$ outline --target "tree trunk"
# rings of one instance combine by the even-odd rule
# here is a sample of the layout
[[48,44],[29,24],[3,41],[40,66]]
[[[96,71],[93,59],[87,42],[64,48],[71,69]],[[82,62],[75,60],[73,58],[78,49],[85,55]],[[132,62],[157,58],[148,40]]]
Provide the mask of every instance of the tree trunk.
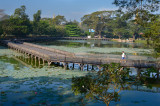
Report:
[[101,38],[101,31],[99,31],[98,38]]
[[108,106],[109,106],[110,102],[109,102],[105,105]]
[[118,35],[119,39],[121,39],[121,35]]
[[133,40],[135,40],[135,34],[133,34]]

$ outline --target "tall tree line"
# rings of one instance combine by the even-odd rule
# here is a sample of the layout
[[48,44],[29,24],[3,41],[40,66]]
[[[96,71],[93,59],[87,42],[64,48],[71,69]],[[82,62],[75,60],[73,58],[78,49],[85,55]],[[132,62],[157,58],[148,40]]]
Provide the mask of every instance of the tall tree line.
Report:
[[[34,14],[33,15],[33,21],[31,21],[26,13],[26,8],[24,5],[19,8],[15,9],[15,10],[14,14],[10,16],[10,17],[6,19],[0,20],[0,35],[5,35],[3,36],[12,35],[16,37],[25,37],[29,35],[30,36],[60,36],[79,36],[81,35],[80,31],[81,31],[78,24],[73,24],[75,23],[71,21],[69,22],[67,21],[64,16],[58,15],[56,17],[52,18],[41,18],[41,10],[39,10]],[[1,15],[2,13],[2,11],[0,11]],[[74,30],[74,31],[72,30],[73,28]],[[71,32],[73,33],[70,33]]]
[[[159,15],[152,13],[156,11],[157,11],[159,6],[157,0],[115,0],[114,3],[115,5],[119,6],[119,9],[114,11],[97,11],[90,14],[88,14],[84,15],[81,19],[81,23],[78,22],[74,20],[75,21],[67,21],[64,16],[58,15],[52,18],[41,18],[42,11],[38,10],[33,16],[33,21],[30,20],[28,16],[25,12],[26,11],[26,7],[25,6],[21,6],[20,8],[15,9],[15,10],[14,14],[9,17],[8,19],[2,20],[0,22],[0,34],[7,35],[13,35],[17,37],[23,37],[28,35],[35,36],[85,36],[90,35],[102,37],[107,37],[123,39],[124,38],[130,38],[132,37],[133,39],[140,38],[144,38],[151,39],[155,41],[155,45],[159,44],[157,40],[158,38],[159,40],[159,22],[160,18]],[[94,32],[90,32],[91,28]],[[124,7],[127,10],[123,11]]]
[[135,19],[133,20],[136,26],[138,26],[135,31],[134,33],[139,30],[139,27],[143,27],[143,36],[147,39],[148,45],[150,42],[154,48],[156,54],[160,55],[160,12],[159,14],[155,14],[155,12],[159,10],[160,2],[159,0],[114,0],[114,3],[117,7],[118,5],[120,9],[126,9],[128,14],[129,14],[127,18],[130,19],[131,17],[135,17]]

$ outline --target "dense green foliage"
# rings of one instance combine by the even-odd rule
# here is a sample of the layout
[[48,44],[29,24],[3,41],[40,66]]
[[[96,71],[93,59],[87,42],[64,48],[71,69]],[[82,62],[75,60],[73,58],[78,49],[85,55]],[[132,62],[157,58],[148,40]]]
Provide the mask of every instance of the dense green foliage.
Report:
[[106,30],[109,25],[110,25],[111,19],[112,19],[115,12],[116,11],[96,11],[98,12],[94,12],[90,14],[86,15],[81,18],[82,22],[82,24],[88,27],[88,29],[93,29],[95,30],[95,34],[98,35],[100,36],[98,37],[101,37],[101,33],[105,30]]
[[80,36],[80,29],[76,23],[70,22],[66,24],[66,32],[68,36]]
[[0,35],[2,35],[3,34],[2,23],[0,21]]
[[2,27],[4,35],[5,34],[12,34],[18,37],[23,36],[25,36],[29,34],[30,32],[31,26],[28,16],[25,12],[26,9],[25,6],[21,6],[21,8],[17,8],[14,13],[10,18],[11,19],[7,19],[2,22]]
[[159,0],[126,0],[115,0],[114,3],[116,5],[120,7],[120,9],[126,8],[128,14],[129,14],[127,18],[130,19],[133,17],[134,17],[133,22],[134,20],[135,25],[132,24],[133,34],[134,35],[141,29],[143,29],[143,37],[147,38],[148,44],[150,39],[151,41],[152,39],[152,44],[155,50],[155,52],[157,56],[160,55],[160,15],[153,13],[159,10],[160,2]]
[[53,24],[57,25],[61,25],[66,23],[67,22],[64,16],[59,15],[54,18],[53,19]]
[[[146,39],[146,37],[149,43],[149,39],[153,41],[152,45],[154,45],[155,51],[160,54],[160,48],[159,50],[160,44],[160,17],[159,15],[154,13],[154,12],[158,10],[160,2],[157,0],[115,0],[113,4],[117,6],[119,6],[119,10],[111,11],[97,11],[90,14],[86,14],[81,18],[82,22],[80,23],[74,20],[75,21],[70,21],[68,22],[64,16],[59,15],[55,16],[52,18],[41,18],[41,10],[38,10],[33,16],[33,21],[30,20],[28,16],[25,12],[26,11],[26,7],[25,6],[21,6],[20,8],[15,9],[15,11],[13,15],[12,15],[8,18],[3,18],[5,17],[0,18],[0,35],[8,36],[9,35],[14,35],[15,37],[34,36],[70,36],[74,37],[79,36],[86,36],[91,35],[92,37],[97,36],[102,37],[106,37],[124,39],[132,38],[134,39],[141,38]],[[2,9],[1,11],[0,9],[1,14],[4,14]],[[90,30],[92,30],[95,32],[90,32]],[[126,9],[124,13],[123,9]]]
[[94,29],[95,31],[94,35],[99,35],[99,37],[105,36],[108,37],[113,37],[111,38],[118,37],[119,39],[124,38],[128,38],[133,37],[134,39],[138,37],[142,37],[138,34],[143,31],[143,28],[142,28],[134,23],[134,20],[131,20],[129,19],[130,13],[125,13],[120,10],[115,10],[117,11],[98,11],[91,14],[86,15],[83,17],[82,18],[82,25],[87,27],[87,29]]
[[113,101],[119,101],[120,99],[119,91],[129,88],[128,82],[126,82],[126,78],[130,77],[129,76],[129,70],[127,69],[125,69],[118,64],[114,63],[110,63],[112,64],[103,65],[103,70],[98,72],[98,74],[94,76],[93,74],[83,77],[76,78],[72,78],[72,89],[76,95],[80,94],[78,93],[85,94],[85,98],[90,99],[95,99],[103,102],[108,106],[109,106],[110,102]]
[[[67,33],[70,29],[68,31],[68,27],[66,31],[65,25],[67,21],[66,20],[64,16],[59,15],[53,18],[41,18],[41,10],[38,10],[33,16],[33,21],[31,21],[28,17],[28,16],[25,12],[26,8],[25,6],[21,6],[20,8],[15,9],[15,11],[13,15],[11,15],[9,19],[5,19],[1,21],[0,22],[0,35],[12,35],[16,37],[26,37],[28,35],[33,37],[36,36],[67,36]],[[77,33],[75,29],[75,33],[76,35],[78,34],[79,36],[79,29]],[[69,34],[68,34],[69,37],[71,35]]]

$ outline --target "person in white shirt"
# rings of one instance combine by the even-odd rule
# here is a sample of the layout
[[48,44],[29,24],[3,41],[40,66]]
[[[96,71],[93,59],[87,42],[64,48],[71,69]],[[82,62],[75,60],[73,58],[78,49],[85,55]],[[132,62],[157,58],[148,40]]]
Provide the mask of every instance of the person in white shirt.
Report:
[[122,52],[122,61],[126,62],[125,57],[126,59],[126,56],[123,50]]

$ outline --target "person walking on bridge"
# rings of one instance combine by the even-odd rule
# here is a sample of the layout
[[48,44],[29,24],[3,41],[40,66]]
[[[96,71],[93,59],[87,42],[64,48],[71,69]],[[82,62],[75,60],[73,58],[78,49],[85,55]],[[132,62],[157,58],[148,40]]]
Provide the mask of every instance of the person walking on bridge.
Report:
[[126,62],[126,56],[123,50],[122,52],[122,61]]

